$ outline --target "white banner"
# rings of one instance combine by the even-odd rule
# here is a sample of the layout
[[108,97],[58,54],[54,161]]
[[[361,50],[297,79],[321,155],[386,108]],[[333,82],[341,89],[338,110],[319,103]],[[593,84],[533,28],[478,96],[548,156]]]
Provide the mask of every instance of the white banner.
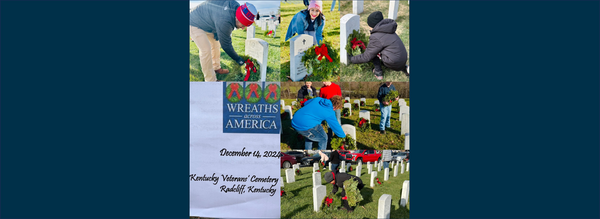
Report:
[[226,217],[245,218],[280,218],[280,183],[280,159],[278,154],[280,149],[280,134],[232,133],[223,133],[224,100],[226,83],[202,82],[190,82],[190,216],[226,218]]

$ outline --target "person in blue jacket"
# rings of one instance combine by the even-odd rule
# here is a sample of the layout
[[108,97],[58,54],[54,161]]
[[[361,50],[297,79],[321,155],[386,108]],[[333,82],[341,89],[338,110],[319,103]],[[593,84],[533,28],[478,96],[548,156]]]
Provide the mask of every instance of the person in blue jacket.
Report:
[[346,136],[338,121],[334,110],[341,109],[343,106],[342,96],[336,95],[329,99],[317,97],[309,100],[304,103],[304,107],[300,108],[293,116],[292,123],[292,127],[305,138],[305,150],[312,150],[312,142],[318,142],[319,150],[325,150],[327,146],[327,141],[328,139],[327,134],[321,125],[322,121],[327,121],[328,125],[338,137],[345,138]]
[[319,45],[323,39],[323,31],[325,24],[325,18],[322,12],[322,1],[318,0],[310,0],[308,5],[308,9],[300,11],[294,16],[289,24],[285,40],[286,41],[288,40],[296,34],[307,34],[313,36],[313,45]]

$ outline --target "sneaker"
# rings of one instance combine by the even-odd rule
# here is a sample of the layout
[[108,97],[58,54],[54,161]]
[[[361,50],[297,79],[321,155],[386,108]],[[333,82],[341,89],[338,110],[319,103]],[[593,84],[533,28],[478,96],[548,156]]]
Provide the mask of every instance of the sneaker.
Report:
[[223,74],[228,74],[229,72],[229,70],[225,69],[219,69],[214,71],[216,72],[214,73]]
[[382,80],[383,78],[383,71],[379,70],[373,69],[374,76],[379,80]]
[[385,130],[381,130],[380,133],[381,134],[386,134],[386,131]]

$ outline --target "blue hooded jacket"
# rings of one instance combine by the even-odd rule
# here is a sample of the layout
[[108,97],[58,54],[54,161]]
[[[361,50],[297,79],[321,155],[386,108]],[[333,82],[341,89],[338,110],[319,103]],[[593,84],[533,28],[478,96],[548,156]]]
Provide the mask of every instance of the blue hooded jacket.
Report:
[[[288,28],[285,40],[286,41],[291,38],[294,34],[295,33],[299,35],[304,33],[308,26],[309,25],[306,19],[307,19],[308,14],[308,10],[305,10],[298,12],[292,19],[288,27]],[[314,25],[315,33],[316,37],[317,45],[321,45],[320,44],[323,39],[323,29],[325,24],[325,20],[323,19],[320,26],[315,20]]]
[[315,127],[325,120],[329,126],[338,137],[345,138],[346,135],[338,122],[332,103],[330,100],[318,97],[309,100],[304,103],[304,107],[300,108],[293,116],[292,123],[292,127],[297,130],[301,131],[305,131]]

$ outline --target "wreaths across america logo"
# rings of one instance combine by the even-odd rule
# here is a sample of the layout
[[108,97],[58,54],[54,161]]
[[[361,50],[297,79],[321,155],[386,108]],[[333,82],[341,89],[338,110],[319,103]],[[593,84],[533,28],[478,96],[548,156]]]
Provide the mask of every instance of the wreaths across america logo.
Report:
[[279,134],[281,121],[279,116],[280,106],[279,104],[281,88],[278,82],[224,82],[223,90],[224,94],[223,101],[223,133],[262,133]]

